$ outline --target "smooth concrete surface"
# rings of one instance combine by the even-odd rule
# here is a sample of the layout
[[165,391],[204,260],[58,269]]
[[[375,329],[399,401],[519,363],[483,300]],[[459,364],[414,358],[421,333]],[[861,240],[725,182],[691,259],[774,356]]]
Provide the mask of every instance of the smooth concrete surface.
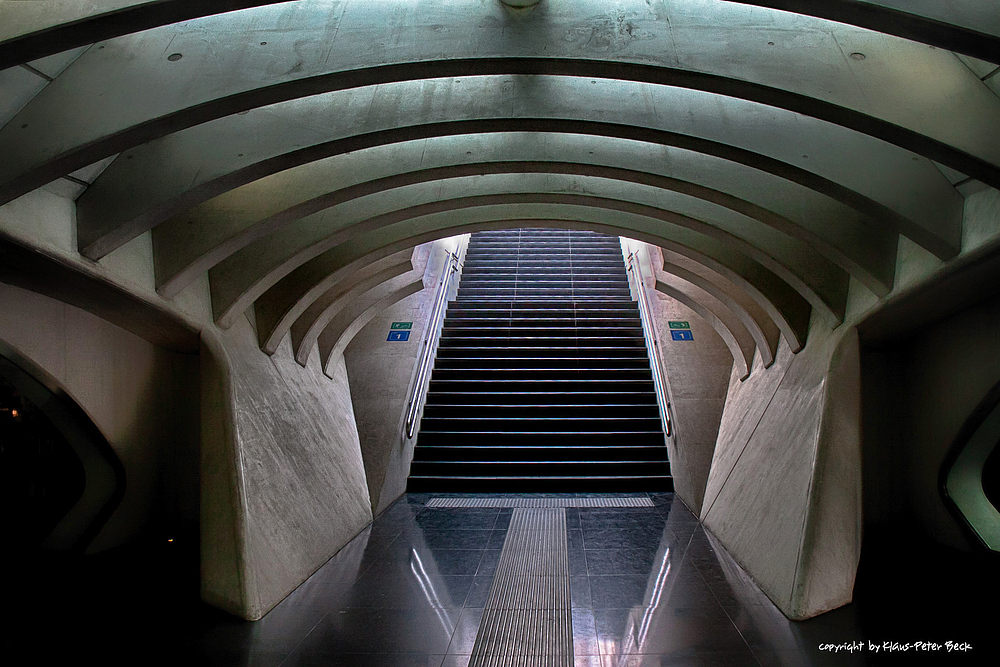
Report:
[[[518,14],[491,0],[399,0],[387,14],[379,5],[318,0],[260,8],[136,32],[56,56],[0,75],[12,92],[2,105],[0,199],[23,195],[0,208],[2,298],[14,302],[3,322],[4,340],[73,389],[132,469],[126,500],[94,548],[104,548],[157,525],[156,513],[193,516],[192,489],[154,476],[194,480],[196,420],[200,428],[202,581],[205,599],[246,618],[260,618],[397,496],[404,485],[408,443],[393,443],[413,356],[367,333],[370,346],[297,365],[287,329],[338,281],[381,257],[457,231],[528,223],[633,232],[724,278],[757,326],[770,354],[757,353],[746,380],[707,323],[670,301],[656,306],[691,322],[696,339],[665,354],[678,435],[671,444],[680,495],[786,615],[800,619],[849,601],[858,554],[861,471],[858,371],[864,343],[853,330],[864,314],[937,283],[936,302],[960,304],[932,319],[874,372],[909,437],[891,437],[871,473],[899,489],[897,504],[875,516],[906,516],[939,543],[970,547],[933,486],[956,426],[1000,372],[990,359],[997,332],[990,284],[934,282],[958,264],[997,257],[998,194],[976,182],[1000,183],[999,103],[986,68],[925,44],[795,13],[701,0],[668,4],[547,1]],[[337,186],[360,188],[320,221],[287,212],[331,194]],[[270,201],[266,190],[301,175],[315,162],[314,183]],[[376,165],[324,189],[320,161],[340,169]],[[172,302],[152,290],[180,270],[185,286]],[[110,232],[123,232],[90,262],[77,251]],[[193,380],[193,354],[177,364],[169,345],[200,349],[200,384]],[[372,307],[341,329],[353,335],[367,316],[386,325]],[[22,10],[48,8],[57,24],[63,3],[19,3]],[[160,276],[156,258],[170,255],[171,269]],[[390,395],[376,395],[383,377],[393,381]],[[157,233],[154,225],[169,220],[175,234]],[[198,242],[185,249],[185,230]]]
[[76,216],[73,201],[40,189],[0,208],[0,280],[56,299],[88,311],[165,349],[189,353],[198,352],[198,325],[148,289],[152,282],[152,266],[148,260],[148,239],[140,237],[100,263],[84,260],[75,249]]
[[[29,170],[44,153],[50,159],[83,146],[96,153],[99,138],[186,107],[200,105],[202,122],[216,96],[230,96],[229,104],[216,103],[215,116],[240,111],[239,97],[263,85],[296,83],[330,74],[330,63],[345,69],[389,62],[402,55],[409,62],[430,61],[444,50],[454,59],[531,54],[543,44],[550,55],[576,55],[581,45],[593,47],[590,28],[580,30],[579,19],[595,14],[604,18],[605,58],[616,56],[689,68],[701,72],[724,72],[731,86],[742,80],[824,101],[822,112],[833,114],[827,105],[851,109],[861,106],[872,116],[884,116],[886,122],[874,124],[883,132],[892,124],[935,137],[942,144],[979,156],[978,165],[965,165],[955,151],[942,150],[944,159],[967,171],[995,156],[995,145],[970,139],[989,136],[988,132],[955,127],[955,118],[970,122],[975,108],[976,129],[996,118],[997,100],[954,56],[901,40],[792,14],[764,12],[727,3],[685,3],[673,9],[669,21],[643,3],[632,4],[632,32],[619,33],[601,3],[545,4],[547,21],[520,21],[517,30],[496,30],[510,20],[499,2],[476,2],[474,15],[457,11],[448,3],[420,3],[418,12],[404,12],[406,22],[386,22],[382,13],[351,5],[330,17],[330,8],[314,2],[254,9],[110,40],[102,54],[95,53],[90,68],[77,62],[76,77],[67,77],[61,95],[49,86],[20,114],[29,128],[15,135],[18,148],[34,144],[36,159],[19,155],[20,171]],[[919,60],[925,77],[968,75],[977,85],[949,87],[947,95],[935,86],[921,87],[924,96],[914,96],[911,82],[894,79],[895,65],[874,70],[855,67],[826,68],[827,62],[841,63],[847,59],[837,37],[908,70]],[[819,28],[809,32],[809,57],[794,48],[768,50],[764,39],[774,20],[786,22],[790,29]],[[107,118],[106,128],[43,134],[47,116],[75,107],[89,118]],[[710,26],[737,24],[741,34],[755,31],[757,39],[726,39],[705,31],[707,13],[715,17]],[[298,39],[280,39],[280,30],[290,23],[300,25]],[[169,68],[162,53],[170,47],[186,54]],[[233,36],[232,46],[222,39],[203,42],[205,31]],[[245,45],[271,41],[272,49],[247,52]],[[698,46],[695,64],[679,56]],[[261,62],[250,77],[238,65]],[[158,91],[156,95],[137,94],[136,84]],[[395,48],[386,52],[381,41],[391,40]],[[105,85],[112,69],[117,86]],[[766,28],[753,19],[760,15],[767,17]],[[104,63],[120,61],[123,65],[104,69]],[[553,32],[572,38],[552,41]],[[92,156],[80,154],[78,160],[93,161]],[[144,139],[149,139],[152,128],[146,126]],[[437,73],[454,77],[461,72]],[[846,121],[862,126],[859,118]],[[231,79],[225,88],[220,80]]]
[[75,253],[74,229],[76,214],[75,206],[71,199],[40,189],[21,197],[0,207],[0,228],[6,234],[15,239],[22,240],[33,245],[65,253]]
[[[91,0],[45,0],[39,1],[3,0],[0,4],[0,41],[5,41],[34,32],[50,31],[55,28],[76,22],[81,22],[108,14],[119,14],[118,20],[122,21],[121,15],[129,12],[141,14],[144,9],[154,17],[159,9],[160,19],[168,18],[181,19],[174,16],[173,11],[186,18],[224,11],[234,8],[265,4],[263,1],[201,0],[194,2],[187,0]],[[191,11],[196,5],[201,5],[201,11]]]
[[1000,62],[997,46],[1000,41],[1000,18],[996,5],[988,0],[965,0],[941,3],[935,0],[829,0],[818,2],[793,3],[788,0],[735,0],[746,4],[785,9],[797,4],[798,10],[812,15],[871,29],[881,29],[898,36],[919,41],[934,46],[987,59],[991,63]]
[[741,380],[748,376],[756,347],[755,343],[743,324],[719,301],[690,283],[666,273],[661,273],[657,276],[656,290],[684,304],[698,314],[713,327],[729,349],[738,370]]
[[752,296],[722,275],[677,253],[660,248],[659,253],[662,259],[662,269],[668,272],[683,276],[688,280],[704,286],[725,303],[739,316],[753,336],[767,367],[773,362],[780,335],[778,327],[765,310]]
[[[729,378],[735,367],[731,352],[712,326],[690,307],[653,289],[647,289],[662,352],[661,360],[667,381],[675,432],[669,443],[671,467],[676,493],[696,513],[700,514],[724,406]],[[672,341],[669,321],[688,321],[694,341]],[[654,262],[660,259],[656,249],[646,246]]]
[[1000,233],[1000,190],[990,188],[967,197],[965,206],[963,221],[963,235],[962,244],[963,252],[969,252],[990,241],[995,240]]
[[[869,218],[832,198],[760,170],[696,151],[607,136],[591,137],[547,131],[531,126],[531,132],[515,132],[513,127],[497,127],[495,133],[477,125],[475,134],[401,141],[390,135],[384,145],[374,145],[266,174],[239,172],[241,185],[235,188],[218,152],[206,153],[178,192],[164,193],[141,205],[137,186],[153,187],[150,183],[137,183],[106,198],[114,205],[88,216],[86,199],[79,230],[82,253],[96,259],[127,237],[153,224],[161,289],[167,294],[192,271],[241,247],[266,230],[355,197],[375,195],[404,185],[442,178],[492,173],[559,173],[603,176],[625,183],[642,183],[692,196],[747,215],[796,237],[865,281],[876,291],[890,289],[893,264],[882,259],[883,250],[893,250],[891,234],[865,223]],[[131,177],[141,156],[130,155],[128,171],[123,164],[113,169]],[[816,278],[834,284],[844,279],[827,271]],[[155,165],[178,151],[164,148]],[[456,155],[452,149],[459,141],[466,150]],[[129,192],[129,200],[119,207],[122,192]],[[290,125],[300,124],[303,120],[287,119]],[[204,201],[220,189],[223,193]]]
[[197,386],[198,356],[168,352],[88,312],[34,292],[0,283],[0,340],[50,374],[94,422],[126,468],[127,485],[122,503],[89,547],[94,552],[121,545],[152,531],[161,533],[171,529],[197,533],[198,512],[198,395],[190,389]]
[[413,269],[413,250],[398,253],[373,263],[355,272],[322,295],[313,302],[291,327],[290,332],[297,361],[303,365],[314,347],[319,336],[330,321],[345,307],[352,297],[384,281]]
[[347,346],[360,329],[381,312],[401,300],[424,289],[421,272],[415,270],[386,282],[370,294],[362,295],[362,299],[369,297],[374,301],[362,301],[346,315],[350,322],[343,329],[339,328],[344,322],[333,321],[324,331],[317,341],[321,361],[325,372],[330,373],[330,367],[334,360],[342,356]]
[[[808,278],[800,277],[783,263],[731,233],[672,210],[629,201],[586,194],[579,185],[565,184],[569,192],[515,192],[531,185],[532,179],[522,176],[494,193],[451,198],[441,185],[423,189],[421,203],[385,211],[369,202],[356,202],[346,209],[325,211],[322,215],[305,218],[281,231],[240,249],[210,270],[219,324],[226,326],[227,318],[246,298],[260,296],[259,302],[274,302],[267,310],[282,311],[293,307],[288,304],[304,288],[290,289],[297,270],[316,258],[317,254],[365,237],[384,234],[388,228],[398,228],[414,235],[419,222],[458,216],[467,220],[485,216],[489,219],[530,218],[574,219],[602,221],[621,227],[625,234],[642,233],[661,239],[660,245],[674,243],[704,252],[752,284],[772,301],[791,326],[807,324],[809,308],[818,308],[832,323],[840,320],[847,294],[838,289],[836,299],[820,294]],[[803,255],[800,263],[803,275],[810,275],[804,265],[810,257]],[[813,264],[821,263],[817,255]],[[558,181],[547,186],[556,188]]]
[[[202,329],[201,392],[196,391],[199,356],[171,353],[78,308],[11,286],[1,285],[9,304],[2,319],[4,341],[55,377],[92,417],[124,462],[129,483],[123,503],[91,547],[96,551],[119,545],[149,531],[186,530],[188,538],[199,531],[199,466],[201,482],[202,587],[205,598],[242,617],[258,618],[308,576],[367,523],[372,515],[343,362],[331,364],[332,381],[320,372],[318,359],[304,368],[295,363],[287,336],[271,359],[259,352],[251,323],[243,317],[236,332]],[[102,280],[118,281],[124,294],[153,302],[186,326],[211,321],[207,285],[195,285],[172,307],[153,292],[151,243],[145,234],[87,270]],[[40,191],[3,207],[0,222],[5,234],[28,243],[36,233],[35,246],[59,257],[70,267],[85,263],[70,243],[74,220],[72,202]]]
[[772,368],[756,368],[744,383],[732,376],[700,519],[790,619],[808,618],[850,602],[860,549],[861,506],[859,402],[857,342],[855,330],[847,325],[833,330],[814,319],[805,349],[793,356],[783,343]]
[[[206,495],[203,499],[203,568],[202,587],[206,599],[250,620],[260,618],[361,530],[373,518],[344,362],[333,364],[333,382],[323,374],[316,359],[303,368],[294,360],[288,338],[270,358],[260,353],[250,321],[244,319],[217,337],[225,361],[219,364],[228,372],[228,393],[216,387],[206,388],[206,396],[227,394],[231,405],[214,422],[224,433],[212,433],[215,442],[206,444],[206,456],[212,456],[212,469],[203,481]],[[218,382],[220,378],[213,372],[205,381]]]
[[[663,262],[663,269],[661,273],[675,276],[702,289],[730,313],[729,317],[733,323],[728,329],[739,328],[746,332],[749,343],[740,350],[740,354],[746,359],[747,375],[752,364],[752,357],[755,350],[759,350],[767,366],[773,361],[773,349],[759,324],[742,304],[731,297],[730,293],[701,273],[697,273],[671,262]],[[730,345],[731,350],[736,358],[736,350]],[[749,350],[748,354],[743,354],[742,349]],[[774,327],[776,333],[778,328]]]
[[[445,250],[453,247],[453,241],[449,239],[419,247],[423,268],[425,289],[407,297],[382,311],[357,333],[344,352],[358,432],[364,459],[372,510],[376,515],[385,509],[405,491],[414,442],[404,435],[404,421],[417,364],[438,288]],[[392,322],[413,322],[408,341],[387,341]]]

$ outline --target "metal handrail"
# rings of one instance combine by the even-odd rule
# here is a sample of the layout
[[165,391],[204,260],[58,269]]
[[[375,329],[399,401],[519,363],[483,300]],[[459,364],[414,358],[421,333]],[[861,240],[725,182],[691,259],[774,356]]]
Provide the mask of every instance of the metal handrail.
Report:
[[665,438],[672,437],[672,420],[670,412],[670,404],[667,398],[665,382],[665,374],[661,367],[661,348],[656,329],[653,323],[648,302],[640,263],[634,253],[630,251],[628,257],[628,270],[632,275],[635,281],[638,302],[644,337],[651,357],[650,364],[657,401],[664,426]]
[[438,331],[447,306],[447,298],[451,285],[452,278],[459,270],[461,266],[458,255],[450,251],[445,259],[434,307],[422,347],[417,376],[413,386],[407,407],[405,426],[405,433],[407,438],[413,437],[418,412],[425,393],[423,387],[438,337]]

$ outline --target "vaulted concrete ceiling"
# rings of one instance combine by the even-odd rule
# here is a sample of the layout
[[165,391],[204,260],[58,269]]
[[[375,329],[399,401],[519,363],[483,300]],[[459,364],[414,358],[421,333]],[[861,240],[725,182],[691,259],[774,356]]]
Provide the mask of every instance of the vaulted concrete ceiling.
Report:
[[82,255],[96,260],[151,230],[158,291],[169,299],[208,271],[216,322],[225,328],[253,304],[263,351],[271,353],[290,331],[300,364],[316,343],[329,355],[365,316],[415,289],[407,249],[428,240],[478,229],[519,225],[580,226],[644,240],[665,249],[661,289],[699,306],[746,365],[754,345],[768,364],[781,334],[793,350],[802,348],[813,311],[833,326],[843,320],[851,278],[882,298],[893,288],[900,234],[945,261],[960,252],[963,190],[976,181],[1000,187],[1000,76],[1000,5],[992,1],[742,0],[544,0],[529,9],[513,9],[496,0],[100,1],[88,2],[0,2],[0,83],[34,75],[0,133],[0,204],[67,174],[77,185],[78,241]]

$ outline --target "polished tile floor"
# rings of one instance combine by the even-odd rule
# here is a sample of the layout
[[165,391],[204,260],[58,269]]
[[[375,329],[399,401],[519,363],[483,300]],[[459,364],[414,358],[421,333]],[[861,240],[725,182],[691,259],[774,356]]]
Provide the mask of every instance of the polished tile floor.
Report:
[[[260,622],[251,624],[222,618],[205,629],[191,651],[211,665],[366,665],[420,667],[462,667],[467,666],[512,513],[512,509],[435,509],[423,507],[431,494],[408,494],[399,500]],[[681,665],[865,665],[861,656],[818,651],[819,644],[845,642],[862,636],[851,606],[805,623],[791,623],[755,587],[681,502],[668,493],[650,495],[655,507],[622,509],[566,508],[576,665],[594,667]]]
[[[405,495],[257,624],[239,620],[200,601],[198,532],[183,533],[168,543],[161,534],[83,559],[37,555],[9,563],[1,552],[0,665],[202,666],[378,666],[463,667],[472,649],[512,510],[426,509],[429,495]],[[1000,644],[996,639],[996,601],[1000,599],[1000,563],[995,554],[971,554],[933,544],[913,526],[866,526],[854,602],[805,622],[788,622],[672,494],[650,494],[656,507],[645,509],[566,509],[577,664],[588,667],[739,665],[795,667],[814,665],[1000,665]],[[866,641],[969,641],[975,649],[968,652],[833,653],[819,650],[819,645]]]

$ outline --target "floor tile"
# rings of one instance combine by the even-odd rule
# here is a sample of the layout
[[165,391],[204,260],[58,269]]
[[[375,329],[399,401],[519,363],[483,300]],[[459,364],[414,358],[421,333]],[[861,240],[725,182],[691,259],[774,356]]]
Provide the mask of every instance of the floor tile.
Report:
[[495,529],[489,532],[488,540],[484,548],[493,549],[502,549],[506,538],[507,530],[505,529]]
[[481,621],[484,613],[484,608],[469,608],[463,610],[448,648],[448,654],[472,654]]
[[439,508],[423,509],[416,517],[416,524],[423,530],[481,530],[485,527],[493,528],[500,510],[496,509],[466,508],[459,509]]
[[612,526],[588,528],[583,524],[584,549],[618,549],[627,548],[656,549],[660,544],[662,538],[659,530],[653,531],[638,525],[631,525],[623,527]]
[[723,610],[655,608],[647,608],[594,610],[595,623],[602,654],[613,655],[634,653],[684,655],[705,651],[741,652],[750,650]]
[[637,606],[642,606],[652,603],[649,598],[652,591],[648,575],[626,575],[596,576],[590,575],[592,605],[593,609],[626,608]]
[[[674,653],[670,654],[639,654],[624,656],[603,656],[603,667],[760,667],[754,654],[748,650],[742,651],[708,652],[707,651]],[[787,667],[791,667],[796,663],[792,663]]]
[[501,551],[500,549],[485,549],[482,553],[482,557],[480,561],[479,566],[476,572],[476,576],[492,576],[496,571],[499,562]]
[[578,656],[591,655],[600,655],[599,646],[593,612],[589,609],[573,609],[572,614],[574,654]]
[[324,657],[350,653],[414,653],[428,655],[445,655],[461,614],[461,609],[439,609],[423,610],[401,609],[349,609],[328,615],[295,650],[292,655]]
[[452,530],[431,529],[422,531],[422,537],[426,545],[432,549],[487,549],[493,533],[502,531],[481,530]]
[[404,571],[392,571],[387,568],[381,571],[370,571],[363,576],[353,585],[348,599],[343,607],[354,609],[364,608],[377,609],[404,609],[427,610],[438,607],[459,608],[463,606],[473,582],[474,576],[448,575],[428,577],[424,572]]
[[491,574],[486,576],[477,576],[473,578],[473,581],[465,601],[465,607],[476,608],[484,608],[488,600],[494,577]]
[[592,602],[590,580],[588,576],[570,576],[570,585],[572,605],[575,608],[592,608]]
[[648,574],[653,567],[656,553],[649,549],[590,549],[585,552],[587,560],[589,575],[595,575]]
[[[260,621],[251,624],[218,612],[206,613],[196,632],[176,642],[177,657],[192,655],[194,664],[281,667],[324,665],[410,667],[467,667],[510,523],[513,509],[435,509],[422,506],[433,494],[409,494],[399,500]],[[865,657],[819,651],[822,642],[848,641],[864,636],[855,604],[804,622],[789,621],[673,494],[650,494],[654,508],[570,508],[565,510],[576,667],[739,666],[787,667],[866,664]]]
[[305,651],[290,657],[286,662],[282,663],[283,667],[316,667],[316,665],[335,665],[339,667],[441,667],[445,655],[401,653],[346,653],[342,652],[332,653],[319,650],[312,652]]

